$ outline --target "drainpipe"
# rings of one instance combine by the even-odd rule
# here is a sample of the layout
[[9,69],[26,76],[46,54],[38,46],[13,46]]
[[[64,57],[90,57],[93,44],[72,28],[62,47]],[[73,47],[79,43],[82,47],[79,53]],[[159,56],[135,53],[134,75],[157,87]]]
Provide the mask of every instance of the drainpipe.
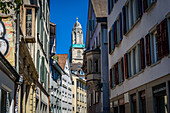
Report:
[[[20,31],[20,11],[17,11],[17,26],[15,27],[17,27],[16,31],[17,29],[16,34],[16,70],[18,74],[19,72],[19,45]],[[18,113],[18,101],[19,93],[20,85],[22,84],[17,84],[18,86],[17,85],[16,99],[15,113]]]
[[16,70],[18,74],[19,72],[19,45],[20,31],[20,11],[17,11],[17,28],[16,41]]

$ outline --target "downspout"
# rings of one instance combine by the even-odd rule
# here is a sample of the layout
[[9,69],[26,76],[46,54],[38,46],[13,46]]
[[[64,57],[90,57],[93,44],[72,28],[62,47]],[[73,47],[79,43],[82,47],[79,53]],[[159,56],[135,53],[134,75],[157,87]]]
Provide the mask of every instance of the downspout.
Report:
[[[20,31],[20,10],[18,10],[17,13],[17,21],[16,25],[17,23],[16,28],[17,26],[16,31],[17,29],[16,33],[17,31],[16,36],[16,70],[19,75],[19,45]],[[17,84],[16,96],[16,100],[15,113],[18,113],[18,106],[19,101],[18,97],[19,99],[19,94],[20,84]]]
[[16,36],[17,34],[16,39],[16,70],[18,74],[19,72],[19,45],[20,31],[20,11],[17,11],[17,32]]

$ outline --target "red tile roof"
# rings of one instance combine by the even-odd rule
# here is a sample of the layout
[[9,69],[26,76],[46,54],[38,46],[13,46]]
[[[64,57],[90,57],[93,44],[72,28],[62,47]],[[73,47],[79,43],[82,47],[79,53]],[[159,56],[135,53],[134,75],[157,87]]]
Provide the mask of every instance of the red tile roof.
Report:
[[61,67],[64,71],[65,64],[68,57],[68,54],[57,54],[54,56],[58,57],[58,63]]

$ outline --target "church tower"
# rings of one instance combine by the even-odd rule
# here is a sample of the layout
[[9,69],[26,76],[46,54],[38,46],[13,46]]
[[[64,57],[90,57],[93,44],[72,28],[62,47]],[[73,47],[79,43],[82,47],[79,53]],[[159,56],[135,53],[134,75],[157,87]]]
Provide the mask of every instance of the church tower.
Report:
[[85,49],[85,45],[83,43],[83,33],[81,24],[78,22],[78,17],[77,20],[74,25],[72,31],[71,36],[71,40],[70,55],[70,63],[74,63],[75,64],[79,63],[82,64],[83,62],[83,53]]

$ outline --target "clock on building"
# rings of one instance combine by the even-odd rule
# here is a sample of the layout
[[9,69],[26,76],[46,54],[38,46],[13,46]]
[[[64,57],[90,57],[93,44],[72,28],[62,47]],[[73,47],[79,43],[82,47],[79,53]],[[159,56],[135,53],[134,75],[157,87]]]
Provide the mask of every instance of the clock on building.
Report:
[[4,38],[6,31],[4,23],[1,21],[0,22],[0,38]]
[[4,56],[8,53],[9,45],[7,40],[6,39],[2,39],[1,37],[0,42],[0,51]]

